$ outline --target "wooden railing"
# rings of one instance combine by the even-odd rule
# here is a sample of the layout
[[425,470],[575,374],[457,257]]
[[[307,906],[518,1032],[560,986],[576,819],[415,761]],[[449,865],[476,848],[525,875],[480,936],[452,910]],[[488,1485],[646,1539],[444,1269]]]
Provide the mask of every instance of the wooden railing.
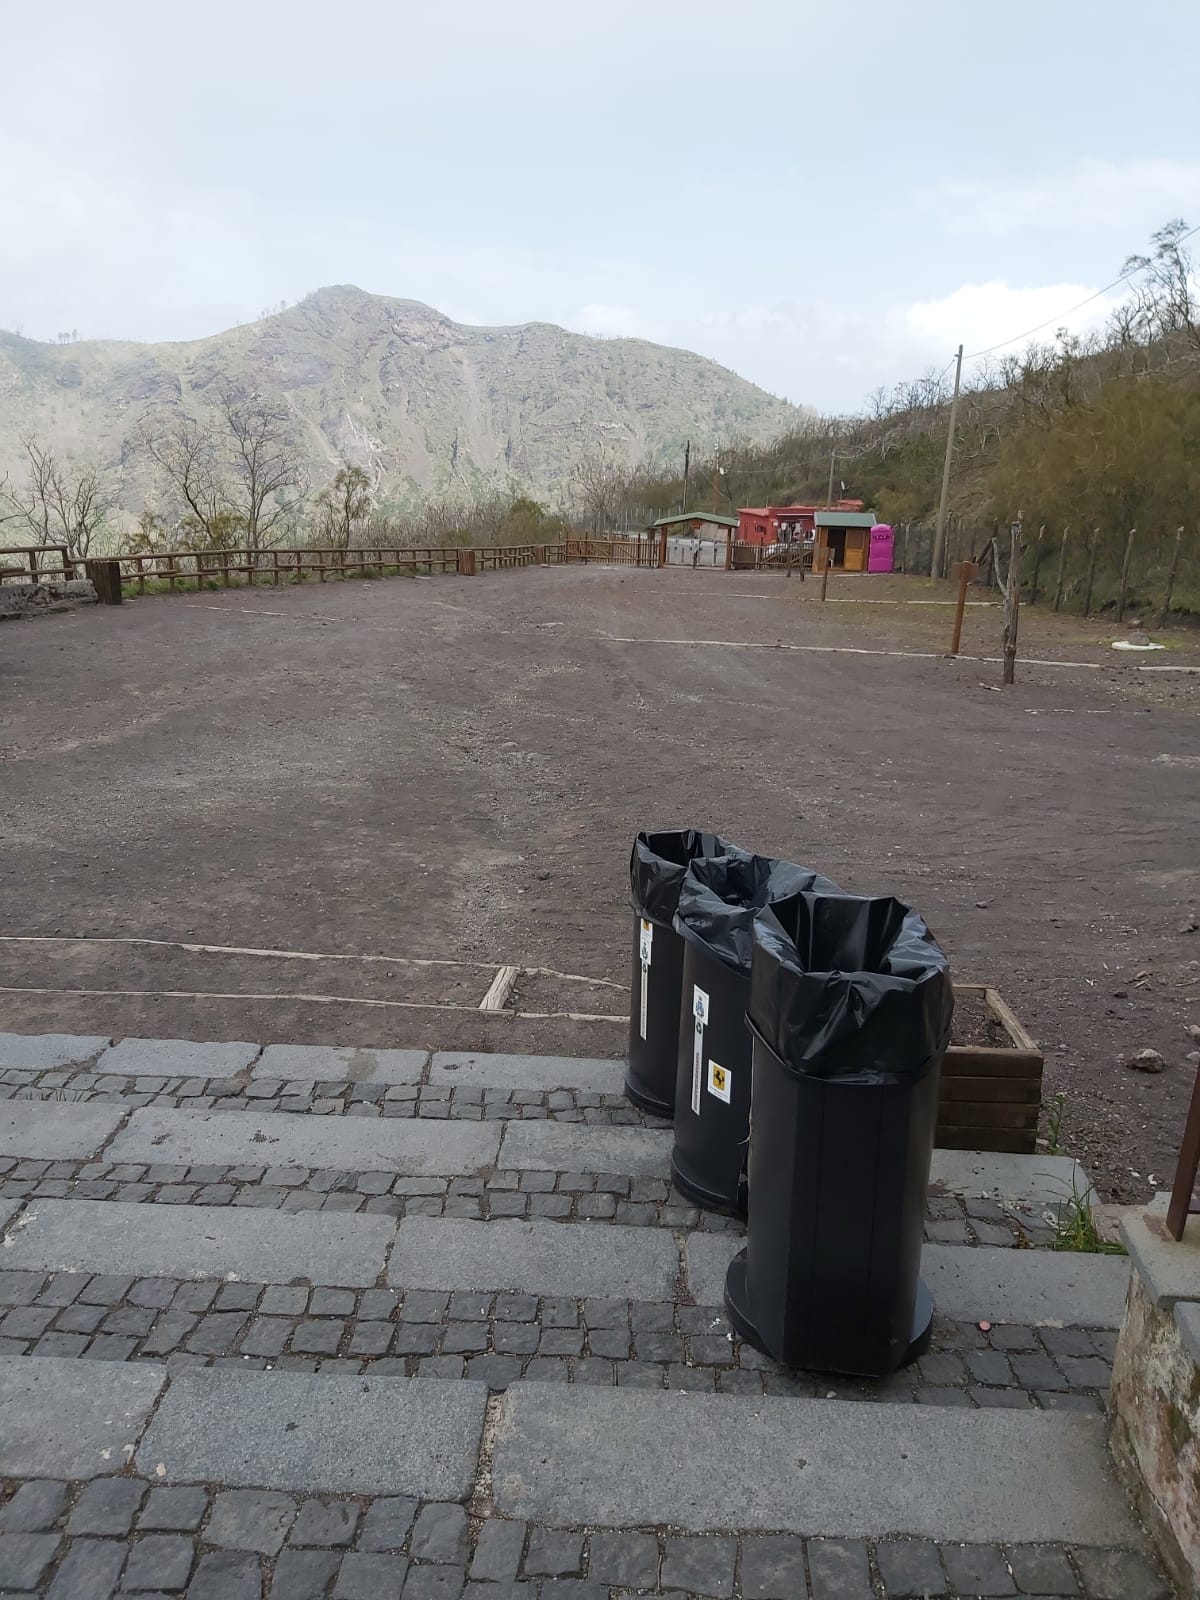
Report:
[[812,548],[804,550],[798,545],[781,548],[738,542],[732,544],[732,567],[737,570],[776,571],[812,571],[814,557]]
[[[65,544],[20,547],[0,547],[0,581],[15,581],[38,582],[48,578],[60,577],[66,581],[75,577],[75,565]],[[11,561],[12,556],[21,558],[19,562]]]
[[568,540],[565,548],[567,552],[565,559],[572,561],[635,565],[658,566],[658,540],[652,537],[631,539],[607,538],[577,538]]
[[135,586],[138,593],[145,594],[148,582],[166,586],[172,593],[178,588],[203,588],[210,579],[217,579],[227,588],[235,576],[252,583],[300,583],[311,577],[323,583],[330,573],[342,577],[354,572],[382,577],[390,573],[437,574],[457,571],[459,551],[452,547],[352,547],[347,549],[310,547],[297,549],[184,551],[123,555],[114,559],[119,561],[123,584]]

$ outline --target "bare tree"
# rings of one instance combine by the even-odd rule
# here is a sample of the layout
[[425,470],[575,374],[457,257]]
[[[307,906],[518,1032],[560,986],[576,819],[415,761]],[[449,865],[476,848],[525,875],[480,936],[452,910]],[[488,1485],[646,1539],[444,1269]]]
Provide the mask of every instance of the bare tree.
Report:
[[179,413],[163,428],[145,424],[140,433],[145,448],[167,477],[185,509],[181,526],[185,538],[215,549],[242,546],[250,550],[270,548],[284,538],[302,492],[302,468],[286,411],[257,397],[241,398],[228,391],[219,401],[220,422],[203,423]]
[[96,466],[74,466],[59,460],[50,448],[26,435],[21,441],[28,465],[25,490],[20,491],[8,486],[7,478],[0,486],[0,521],[14,521],[24,527],[37,545],[65,545],[73,559],[82,560],[88,555],[94,535],[103,526],[116,501],[106,481]]
[[178,414],[163,428],[155,430],[144,422],[140,435],[144,448],[164,473],[185,507],[181,529],[186,542],[196,542],[211,548],[224,548],[235,542],[242,532],[224,484],[214,434],[186,415]]
[[220,400],[220,411],[228,434],[227,459],[232,480],[235,509],[244,521],[246,546],[255,551],[279,543],[303,493],[303,470],[287,411],[256,396],[241,399],[228,392]]
[[318,520],[318,536],[322,544],[341,549],[347,549],[355,532],[369,519],[372,505],[370,478],[360,466],[342,466],[331,483],[317,497]]

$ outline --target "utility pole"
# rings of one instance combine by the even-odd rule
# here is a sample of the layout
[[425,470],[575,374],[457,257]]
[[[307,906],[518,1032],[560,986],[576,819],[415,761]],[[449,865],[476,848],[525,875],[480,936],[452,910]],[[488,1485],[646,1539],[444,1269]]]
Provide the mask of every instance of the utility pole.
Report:
[[719,465],[714,465],[712,480],[712,513],[717,514],[719,510],[718,496],[719,494],[719,481],[720,469]]
[[683,502],[681,510],[686,512],[687,508],[688,488],[690,469],[690,439],[685,442],[685,454],[683,478]]
[[1015,680],[1015,667],[1017,648],[1020,596],[1020,572],[1022,545],[1022,512],[1018,510],[1016,518],[1010,526],[1010,552],[1006,588],[1005,586],[1002,650],[1003,659],[1002,680],[1005,685],[1012,685]]
[[832,507],[833,502],[832,498],[836,458],[837,454],[836,445],[831,449],[829,473],[826,505]]
[[955,380],[950,412],[948,432],[931,567],[930,581],[940,576],[944,557],[948,497],[955,436],[956,421],[960,390],[963,354],[963,347],[960,343],[957,351]]

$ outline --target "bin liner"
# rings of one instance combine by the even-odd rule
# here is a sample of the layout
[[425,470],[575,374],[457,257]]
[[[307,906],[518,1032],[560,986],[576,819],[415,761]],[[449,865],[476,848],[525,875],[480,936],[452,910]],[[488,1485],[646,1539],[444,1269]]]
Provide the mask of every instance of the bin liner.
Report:
[[740,1215],[745,1209],[745,1166],[751,1095],[751,1041],[744,1024],[756,916],[773,901],[811,889],[837,893],[836,885],[811,869],[791,862],[742,852],[693,861],[681,885],[675,925],[685,943],[681,994],[672,1163],[673,1182],[685,1196],[701,1207]]
[[683,944],[673,925],[680,889],[689,865],[695,860],[740,851],[713,832],[691,829],[638,833],[630,859],[631,900],[634,912],[628,1065],[625,1082],[627,1097],[642,1110],[670,1119],[674,1109],[683,955]]
[[750,933],[754,947],[747,1012],[748,1024],[792,1072],[818,1078],[879,1084],[914,1081],[942,1058],[948,1040],[953,1003],[948,964],[921,915],[894,899],[815,891],[802,892],[771,907],[758,918]]
[[746,1248],[732,1261],[726,1283],[726,1307],[738,1333],[790,1367],[881,1377],[927,1348],[934,1307],[918,1273],[942,1058],[949,1036],[953,998],[947,961],[920,915],[894,899],[804,892],[764,910],[756,923],[746,1022],[753,1038],[754,1097],[748,1168],[749,1205]]

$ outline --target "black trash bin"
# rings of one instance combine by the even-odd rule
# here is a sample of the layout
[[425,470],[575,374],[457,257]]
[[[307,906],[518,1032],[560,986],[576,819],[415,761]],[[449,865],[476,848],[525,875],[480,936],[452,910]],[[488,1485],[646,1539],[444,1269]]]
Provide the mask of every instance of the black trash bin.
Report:
[[673,1116],[680,1018],[680,989],[683,961],[683,942],[673,926],[680,888],[689,865],[697,859],[720,856],[730,852],[746,855],[713,833],[692,829],[638,833],[631,853],[630,881],[634,920],[630,1010],[629,1063],[624,1084],[628,1098],[642,1110],[667,1119]]
[[675,925],[684,940],[671,1170],[674,1184],[683,1195],[704,1209],[745,1215],[745,1167],[751,1096],[751,1040],[744,1023],[753,943],[751,929],[757,913],[773,901],[813,888],[836,892],[836,886],[807,867],[741,852],[692,863],[681,885]]
[[747,1021],[753,1040],[754,1101],[750,1141],[747,1243],[727,1272],[726,1309],[737,1332],[787,1366],[859,1375],[884,1376],[919,1355],[928,1345],[933,1306],[919,1269],[941,1063],[949,1035],[953,998],[947,961],[920,915],[894,899],[803,893],[766,911],[756,922]]

